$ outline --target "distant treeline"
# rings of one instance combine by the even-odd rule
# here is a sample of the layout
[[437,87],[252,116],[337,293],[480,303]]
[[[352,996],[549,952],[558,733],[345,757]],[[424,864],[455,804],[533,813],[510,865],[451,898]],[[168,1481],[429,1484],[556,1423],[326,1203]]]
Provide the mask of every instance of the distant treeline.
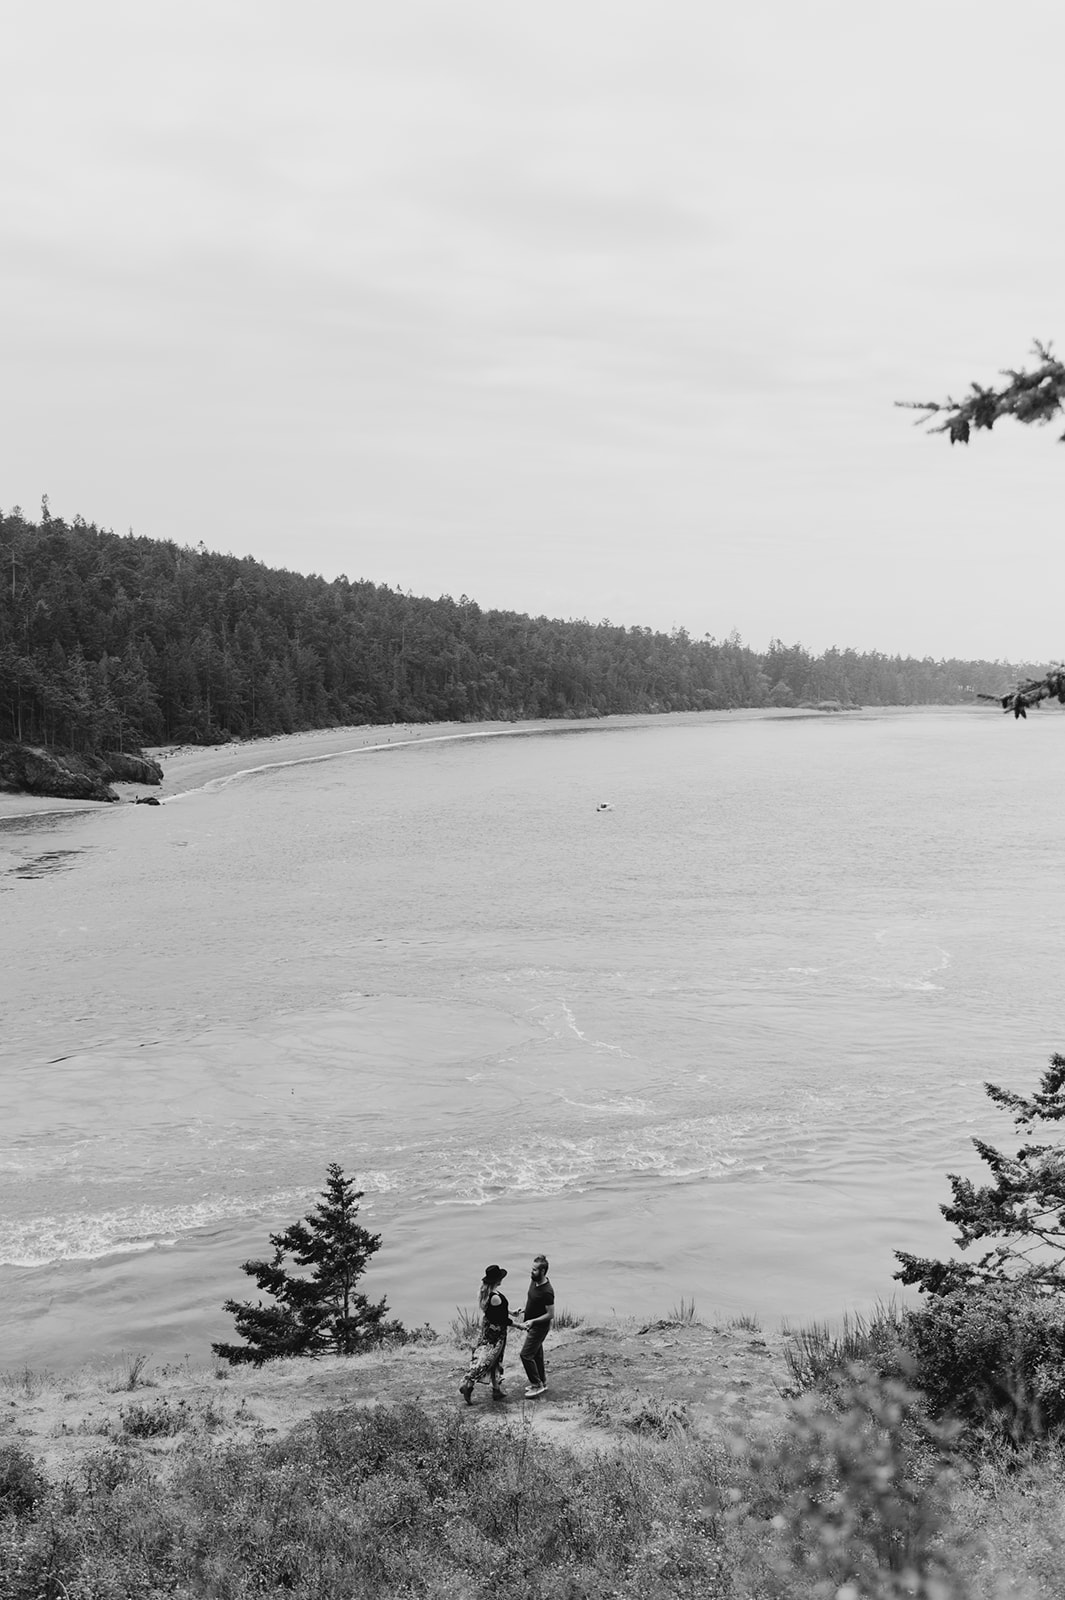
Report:
[[466,597],[421,598],[366,581],[334,580],[270,568],[255,560],[104,530],[77,517],[72,524],[50,516],[45,502],[39,524],[15,510],[0,517],[0,737],[88,752],[169,741],[208,742],[336,725],[446,720],[551,718],[779,705],[834,699],[846,704],[926,704],[968,701],[977,689],[996,693],[1027,668],[1000,663],[921,660],[833,649],[819,656],[775,641],[761,654],[734,635],[723,641],[686,634],[486,610]]

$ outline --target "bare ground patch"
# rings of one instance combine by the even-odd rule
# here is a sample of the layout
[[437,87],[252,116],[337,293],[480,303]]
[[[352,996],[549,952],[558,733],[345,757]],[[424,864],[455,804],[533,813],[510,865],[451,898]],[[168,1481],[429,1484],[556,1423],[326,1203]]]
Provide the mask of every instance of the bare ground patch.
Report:
[[449,1343],[381,1349],[350,1359],[292,1360],[255,1367],[159,1366],[130,1359],[68,1375],[10,1369],[0,1377],[0,1442],[22,1445],[56,1478],[72,1474],[82,1458],[111,1446],[152,1456],[161,1468],[183,1443],[238,1442],[283,1435],[320,1410],[416,1401],[430,1407],[460,1409],[474,1426],[522,1425],[543,1438],[578,1449],[605,1449],[613,1438],[666,1431],[674,1425],[739,1436],[762,1432],[783,1419],[787,1378],[780,1334],[689,1324],[621,1322],[569,1329],[552,1336],[547,1345],[548,1393],[536,1400],[523,1399],[524,1378],[514,1343],[506,1359],[506,1403],[492,1402],[487,1388],[477,1387],[472,1407],[465,1407],[457,1391],[466,1353]]

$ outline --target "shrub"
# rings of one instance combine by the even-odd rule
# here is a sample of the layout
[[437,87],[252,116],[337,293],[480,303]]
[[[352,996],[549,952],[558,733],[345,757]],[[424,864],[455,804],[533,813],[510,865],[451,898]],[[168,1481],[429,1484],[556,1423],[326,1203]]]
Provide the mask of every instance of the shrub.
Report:
[[971,1426],[1019,1444],[1045,1438],[1049,1431],[1065,1427],[1065,1306],[1059,1298],[1051,1298],[1016,1284],[993,1284],[958,1289],[930,1298],[925,1306],[908,1314],[906,1339],[915,1361],[914,1376],[926,1394],[934,1415],[953,1414]]
[[0,1445],[0,1513],[11,1512],[20,1516],[31,1510],[44,1493],[46,1485],[38,1470],[35,1462],[24,1449],[15,1445]]
[[639,1435],[649,1435],[664,1438],[691,1427],[692,1421],[689,1411],[682,1403],[638,1392],[619,1399],[607,1400],[594,1396],[583,1403],[587,1419],[596,1426],[607,1428],[622,1428]]
[[118,1597],[141,1600],[162,1594],[210,1594],[229,1598],[288,1593],[302,1600],[381,1600],[397,1595],[487,1597],[504,1591],[531,1600],[657,1600],[689,1593],[722,1600],[732,1586],[719,1582],[723,1553],[713,1474],[695,1443],[652,1451],[623,1446],[606,1457],[569,1455],[519,1430],[473,1426],[462,1411],[443,1416],[408,1405],[318,1415],[285,1440],[181,1453],[164,1483],[154,1477],[129,1449],[108,1452],[85,1463],[83,1485],[65,1484],[50,1522],[28,1517],[0,1528],[0,1593],[4,1600],[38,1600],[42,1596]]
[[399,1319],[391,1319],[379,1323],[368,1332],[365,1342],[397,1346],[414,1345],[418,1346],[432,1344],[438,1341],[438,1333],[427,1323],[414,1328],[407,1328]]
[[[482,1426],[463,1409],[376,1406],[318,1414],[286,1438],[220,1446],[206,1442],[171,1456],[163,1478],[127,1444],[80,1461],[78,1475],[50,1491],[47,1515],[0,1518],[0,1597],[4,1600],[152,1600],[159,1595],[292,1596],[294,1600],[388,1600],[398,1595],[475,1600],[508,1592],[528,1600],[732,1600],[860,1595],[863,1600],[955,1600],[942,1498],[950,1483],[940,1439],[906,1393],[852,1372],[836,1387],[833,1405],[800,1407],[785,1438],[733,1453],[681,1427],[645,1443],[620,1438],[608,1452],[570,1452],[547,1444],[530,1429]],[[964,1590],[970,1600],[992,1595],[992,1573],[985,1587]]]
[[175,1435],[185,1430],[190,1424],[190,1415],[186,1402],[180,1401],[172,1408],[165,1398],[152,1405],[135,1403],[121,1412],[122,1431],[131,1437],[140,1438]]
[[775,1485],[777,1504],[761,1507],[785,1545],[775,1565],[787,1592],[842,1597],[848,1600],[949,1600],[962,1597],[943,1544],[954,1477],[949,1431],[929,1423],[914,1391],[854,1364],[837,1387],[834,1405],[811,1393],[795,1404],[787,1433],[761,1457],[751,1461],[763,1492]]
[[[107,1448],[93,1453],[83,1459],[81,1469],[84,1486],[84,1503],[94,1507],[112,1497],[115,1493],[145,1479],[146,1469],[135,1453],[126,1448]],[[62,1485],[68,1509],[77,1510],[78,1499],[72,1482]]]
[[998,1452],[980,1452],[967,1481],[954,1498],[951,1517],[952,1533],[967,1554],[970,1574],[966,1600],[1037,1600],[1061,1594],[1065,1559],[1065,1465],[1059,1452],[1041,1446],[1019,1451],[1003,1445]]

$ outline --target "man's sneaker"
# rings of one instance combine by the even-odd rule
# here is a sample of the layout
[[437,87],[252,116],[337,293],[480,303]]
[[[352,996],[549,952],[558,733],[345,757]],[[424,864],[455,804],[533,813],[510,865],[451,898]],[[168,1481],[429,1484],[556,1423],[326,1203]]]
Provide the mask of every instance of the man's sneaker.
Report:
[[526,1398],[536,1397],[544,1393],[546,1389],[546,1384],[540,1385],[530,1385],[523,1391]]

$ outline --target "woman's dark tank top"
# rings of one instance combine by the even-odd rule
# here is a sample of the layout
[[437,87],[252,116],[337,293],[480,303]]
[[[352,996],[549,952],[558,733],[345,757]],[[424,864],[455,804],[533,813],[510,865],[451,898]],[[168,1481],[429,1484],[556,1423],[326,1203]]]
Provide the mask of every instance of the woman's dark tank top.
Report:
[[484,1310],[485,1333],[492,1343],[496,1343],[505,1333],[507,1329],[509,1316],[509,1308],[507,1298],[497,1291],[492,1291],[499,1301],[499,1305],[494,1305],[490,1296]]

